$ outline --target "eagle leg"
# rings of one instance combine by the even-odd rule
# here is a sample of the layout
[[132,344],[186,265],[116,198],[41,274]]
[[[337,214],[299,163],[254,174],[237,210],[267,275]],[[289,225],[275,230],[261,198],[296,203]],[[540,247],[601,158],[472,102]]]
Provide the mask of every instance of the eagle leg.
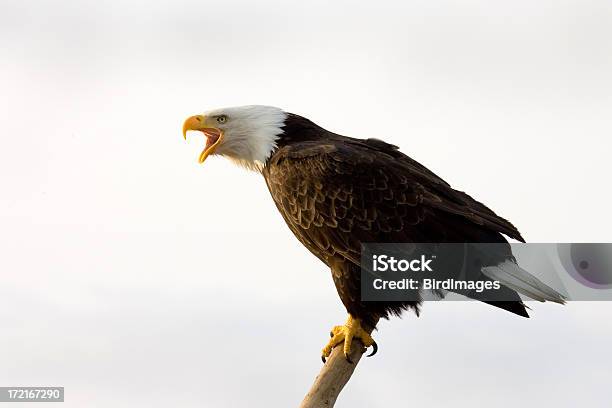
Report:
[[335,326],[330,333],[331,338],[327,345],[322,349],[322,360],[325,364],[327,358],[331,355],[332,350],[341,343],[344,343],[343,352],[346,359],[349,363],[353,363],[350,358],[351,348],[354,337],[355,338],[359,339],[366,348],[373,346],[373,351],[369,356],[374,355],[377,351],[378,348],[376,343],[372,338],[369,333],[362,328],[360,320],[354,317],[349,314],[346,324],[342,326]]

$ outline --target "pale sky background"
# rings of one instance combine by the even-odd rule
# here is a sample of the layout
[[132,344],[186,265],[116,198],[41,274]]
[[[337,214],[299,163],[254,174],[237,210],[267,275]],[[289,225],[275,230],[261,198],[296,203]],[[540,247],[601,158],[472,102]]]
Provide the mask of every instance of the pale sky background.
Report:
[[[245,104],[271,104],[310,118],[332,131],[352,136],[384,138],[514,222],[530,242],[609,242],[611,226],[612,46],[612,3],[608,1],[307,1],[84,1],[48,2],[0,0],[0,323],[0,386],[66,386],[66,407],[296,407],[320,368],[319,353],[330,327],[346,319],[328,270],[293,238],[274,206],[261,176],[244,171],[217,157],[197,165],[203,142],[198,136],[183,142],[180,132],[184,117],[212,108]],[[530,321],[476,302],[426,303],[421,319],[410,315],[379,324],[379,355],[362,362],[336,407],[609,406],[612,352],[611,303],[534,304]]]

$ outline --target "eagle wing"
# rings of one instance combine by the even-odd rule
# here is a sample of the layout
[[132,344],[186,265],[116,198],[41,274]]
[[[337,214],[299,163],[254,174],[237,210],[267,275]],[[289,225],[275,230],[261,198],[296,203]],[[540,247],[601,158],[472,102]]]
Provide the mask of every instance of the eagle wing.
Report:
[[[449,184],[417,162],[400,152],[397,147],[376,139],[360,140],[338,136],[324,141],[306,141],[289,144],[277,149],[264,168],[263,174],[274,201],[290,229],[303,245],[331,268],[333,278],[341,298],[349,310],[356,305],[367,308],[359,299],[359,278],[353,275],[359,270],[362,243],[426,242],[441,243],[447,242],[508,243],[502,234],[523,241],[519,232],[510,222],[498,216],[494,212],[465,193],[453,189]],[[520,298],[514,290],[502,286],[505,298],[513,301],[495,302],[483,301],[528,318]],[[399,314],[405,305],[390,304],[386,306],[392,313]],[[508,245],[506,257],[511,259],[512,255]],[[478,295],[462,293],[477,299]],[[482,280],[490,279],[483,275]]]
[[296,236],[317,256],[329,264],[329,259],[340,256],[358,265],[360,261],[361,242],[507,242],[501,234],[523,241],[519,232],[512,224],[466,194],[451,188],[449,184],[421,165],[399,151],[396,147],[375,139],[362,140],[345,138],[324,143],[308,141],[284,146],[273,155],[264,170],[264,176],[277,207]]

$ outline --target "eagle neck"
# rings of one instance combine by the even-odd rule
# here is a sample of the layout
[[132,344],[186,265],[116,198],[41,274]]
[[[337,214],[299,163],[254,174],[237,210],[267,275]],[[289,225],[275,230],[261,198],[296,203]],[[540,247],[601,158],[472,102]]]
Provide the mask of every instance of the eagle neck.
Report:
[[296,114],[288,113],[283,127],[283,131],[279,136],[276,142],[277,148],[280,148],[284,146],[302,142],[311,141],[323,140],[332,134],[310,120]]

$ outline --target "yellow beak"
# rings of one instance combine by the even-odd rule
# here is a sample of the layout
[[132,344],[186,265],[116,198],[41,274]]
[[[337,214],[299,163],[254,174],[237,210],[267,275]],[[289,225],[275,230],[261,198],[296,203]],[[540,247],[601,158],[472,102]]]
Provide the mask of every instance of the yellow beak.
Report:
[[223,132],[219,129],[213,126],[207,126],[207,117],[202,115],[195,115],[186,119],[183,125],[183,136],[186,141],[187,131],[201,131],[206,137],[206,144],[204,149],[200,155],[198,161],[201,165],[209,155],[214,152],[223,139]]

